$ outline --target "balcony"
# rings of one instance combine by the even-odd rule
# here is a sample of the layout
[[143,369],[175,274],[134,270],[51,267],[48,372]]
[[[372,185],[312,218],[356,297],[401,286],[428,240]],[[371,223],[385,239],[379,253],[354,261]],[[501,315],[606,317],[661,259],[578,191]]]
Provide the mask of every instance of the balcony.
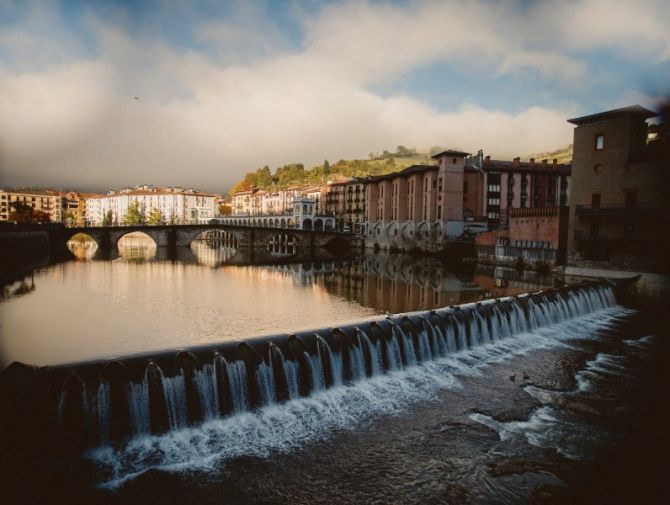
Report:
[[510,208],[509,213],[510,217],[541,217],[548,216],[546,217],[554,216],[558,215],[560,211],[560,207],[532,207],[530,208]]

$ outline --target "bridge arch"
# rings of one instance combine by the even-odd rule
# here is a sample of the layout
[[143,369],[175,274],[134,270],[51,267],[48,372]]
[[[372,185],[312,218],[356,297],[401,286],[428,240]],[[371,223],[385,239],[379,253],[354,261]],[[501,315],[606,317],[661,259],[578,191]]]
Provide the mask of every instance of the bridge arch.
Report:
[[206,225],[195,229],[182,230],[178,228],[177,235],[177,246],[181,246],[192,247],[193,243],[197,241],[199,245],[211,248],[224,248],[234,250],[239,248],[245,232],[237,229],[233,227],[229,228],[210,228]]
[[144,231],[134,230],[130,229],[130,230],[118,232],[113,235],[112,242],[118,248],[136,248],[157,247],[159,242],[157,234],[149,230]]
[[313,229],[313,222],[311,218],[305,218],[302,223],[302,229],[310,231]]
[[97,240],[90,234],[83,232],[76,232],[70,236],[66,243],[67,248],[70,250],[77,260],[87,260],[93,258],[99,247]]

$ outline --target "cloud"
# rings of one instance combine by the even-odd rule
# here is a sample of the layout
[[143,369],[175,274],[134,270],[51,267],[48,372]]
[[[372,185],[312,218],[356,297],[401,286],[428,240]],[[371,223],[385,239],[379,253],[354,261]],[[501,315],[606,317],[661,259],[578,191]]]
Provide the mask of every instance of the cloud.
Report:
[[[33,184],[99,190],[140,183],[188,185],[211,190],[225,190],[245,173],[259,166],[301,161],[309,166],[327,159],[359,157],[401,144],[422,147],[445,145],[475,151],[480,148],[497,157],[510,157],[562,147],[572,141],[572,132],[565,119],[583,112],[575,102],[544,105],[530,103],[516,111],[490,110],[475,102],[461,104],[450,110],[439,110],[408,92],[394,92],[393,81],[419,68],[439,63],[465,68],[491,83],[491,94],[496,92],[496,77],[507,75],[538,79],[544,86],[582,86],[588,84],[588,64],[574,53],[588,48],[621,47],[624,42],[608,40],[595,13],[605,5],[596,1],[527,5],[515,2],[423,2],[399,5],[355,2],[327,5],[314,11],[300,13],[295,22],[303,38],[297,45],[263,8],[241,4],[226,18],[189,17],[195,46],[169,38],[154,23],[146,31],[92,11],[84,14],[79,25],[94,39],[93,47],[76,47],[73,37],[58,52],[57,64],[49,64],[38,57],[55,34],[68,31],[59,23],[48,29],[35,13],[22,25],[0,30],[0,40],[16,41],[17,49],[0,60],[0,169],[5,173],[1,185]],[[658,60],[667,52],[667,34],[655,32],[663,14],[631,22],[650,31],[633,52]],[[590,37],[583,33],[580,11],[594,24]],[[613,20],[631,14],[611,5]],[[373,92],[373,86],[387,82],[388,95]],[[616,24],[620,37],[631,36]],[[577,26],[563,27],[563,18]],[[445,93],[449,93],[450,82],[444,82]]]

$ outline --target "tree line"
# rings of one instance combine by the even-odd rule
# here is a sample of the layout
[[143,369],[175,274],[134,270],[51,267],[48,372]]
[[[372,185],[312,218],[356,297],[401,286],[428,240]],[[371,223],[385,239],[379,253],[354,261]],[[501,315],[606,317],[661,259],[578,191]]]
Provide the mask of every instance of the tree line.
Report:
[[230,189],[229,194],[255,189],[278,190],[301,184],[324,184],[330,180],[335,180],[353,177],[358,177],[382,175],[405,168],[413,164],[429,162],[429,154],[422,154],[417,152],[416,148],[408,148],[404,146],[398,146],[395,152],[384,151],[380,154],[370,153],[368,159],[340,160],[333,164],[326,160],[321,164],[306,170],[303,163],[291,163],[277,167],[274,172],[266,165],[248,173]]

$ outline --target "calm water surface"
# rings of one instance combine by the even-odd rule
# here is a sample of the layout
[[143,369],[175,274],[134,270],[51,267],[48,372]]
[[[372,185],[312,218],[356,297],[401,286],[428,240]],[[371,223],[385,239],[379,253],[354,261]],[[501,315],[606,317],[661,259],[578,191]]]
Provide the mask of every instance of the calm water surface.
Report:
[[264,265],[249,265],[233,251],[196,242],[192,248],[179,250],[171,257],[161,248],[137,240],[121,246],[118,253],[102,254],[91,243],[71,244],[77,260],[42,267],[23,278],[4,287],[0,301],[0,369],[14,361],[46,365],[126,355],[139,352],[189,346],[266,334],[281,333],[341,324],[388,312],[395,313],[449,305],[538,288],[552,281],[527,272],[522,280],[515,271],[453,273],[435,259],[418,259],[400,255],[373,255],[358,259]]

